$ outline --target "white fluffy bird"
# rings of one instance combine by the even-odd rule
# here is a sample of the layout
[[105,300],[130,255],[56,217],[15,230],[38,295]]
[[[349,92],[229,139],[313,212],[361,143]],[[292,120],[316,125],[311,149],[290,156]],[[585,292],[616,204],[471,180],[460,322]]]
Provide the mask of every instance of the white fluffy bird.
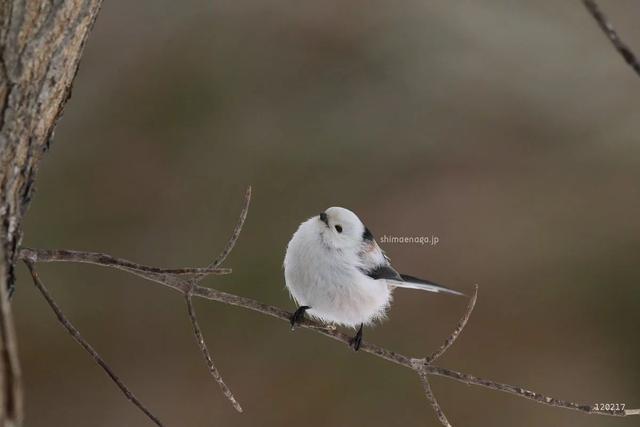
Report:
[[357,351],[361,344],[363,327],[383,317],[392,299],[392,290],[397,287],[415,289],[459,295],[463,294],[431,282],[397,272],[392,266],[370,231],[352,211],[339,207],[331,207],[324,212],[303,222],[293,236],[288,245],[284,261],[286,287],[299,307],[291,318],[292,329],[306,314],[323,322],[360,329],[351,341],[351,346]]

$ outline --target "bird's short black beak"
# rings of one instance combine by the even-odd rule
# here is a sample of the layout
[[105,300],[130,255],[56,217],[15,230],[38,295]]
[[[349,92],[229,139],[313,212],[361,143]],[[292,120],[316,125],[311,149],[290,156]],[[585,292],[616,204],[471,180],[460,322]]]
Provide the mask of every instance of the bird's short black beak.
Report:
[[321,212],[319,216],[319,219],[323,222],[328,226],[329,226],[327,214],[325,212]]

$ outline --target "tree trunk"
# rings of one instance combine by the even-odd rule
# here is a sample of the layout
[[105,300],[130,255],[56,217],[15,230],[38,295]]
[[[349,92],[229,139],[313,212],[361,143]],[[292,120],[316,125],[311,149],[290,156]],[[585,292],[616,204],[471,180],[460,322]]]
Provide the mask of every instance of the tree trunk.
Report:
[[101,0],[56,0],[50,1],[0,0],[0,379],[0,427],[21,425],[23,415],[21,377],[11,310],[8,293],[15,280],[16,253],[22,237],[22,222],[33,191],[35,177],[40,160],[49,147],[56,123],[69,96],[84,45],[100,8]]

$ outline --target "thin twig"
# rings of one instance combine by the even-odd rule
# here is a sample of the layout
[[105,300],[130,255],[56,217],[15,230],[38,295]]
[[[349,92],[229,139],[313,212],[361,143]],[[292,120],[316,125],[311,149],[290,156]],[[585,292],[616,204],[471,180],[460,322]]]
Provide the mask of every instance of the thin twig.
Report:
[[[621,417],[635,415],[640,415],[640,409],[635,409],[600,411],[595,410],[593,406],[586,404],[581,404],[554,398],[517,386],[505,384],[482,378],[472,375],[432,365],[425,365],[424,370],[430,375],[436,375],[464,383],[503,392],[531,400],[544,405],[574,410],[590,414]],[[184,295],[191,288],[193,296],[211,300],[261,313],[289,323],[292,313],[278,307],[262,303],[253,299],[240,296],[201,286],[194,285],[190,282],[177,276],[169,276],[170,280],[162,280],[158,277],[150,276],[142,276],[151,281],[161,284],[177,291]],[[370,343],[363,342],[359,350],[365,352],[404,367],[415,370],[411,362],[412,358]],[[307,319],[300,322],[299,326],[312,330],[337,341],[348,344],[351,337],[324,324]],[[75,261],[72,259],[65,259],[61,257],[57,261]],[[39,253],[38,249],[32,249],[32,251]],[[114,269],[118,266],[108,265]]]
[[218,257],[218,258],[210,263],[209,267],[214,268],[218,268],[222,264],[233,249],[239,237],[246,219],[251,199],[252,190],[251,186],[248,186],[245,192],[244,203],[240,215],[232,233],[223,250]]
[[187,292],[185,296],[189,317],[191,321],[196,340],[204,356],[210,372],[213,377],[220,387],[223,393],[237,411],[241,413],[243,412],[242,408],[227,385],[226,385],[214,363],[203,337],[196,315],[192,300],[192,296],[190,292]]
[[424,392],[427,399],[430,403],[438,419],[443,426],[448,427],[452,427],[446,416],[440,406],[431,388],[427,373],[424,367],[427,362],[423,359],[414,359],[414,368],[417,372],[423,386]]
[[163,426],[160,420],[147,409],[142,403],[130,390],[126,385],[115,373],[105,361],[82,336],[66,317],[51,295],[39,276],[32,261],[24,259],[24,261],[30,272],[36,287],[41,293],[57,317],[59,321],[66,329],[69,333],[91,356],[94,360],[116,384],[124,394],[126,398],[139,408],[143,413],[157,425],[161,427]]
[[596,21],[601,29],[616,49],[624,59],[628,65],[632,67],[639,76],[640,74],[640,62],[631,49],[622,41],[620,37],[598,5],[595,0],[583,0],[583,3],[589,12]]
[[210,275],[219,275],[230,274],[232,270],[227,268],[208,267],[164,268],[149,266],[141,264],[121,258],[114,257],[105,253],[62,250],[35,250],[23,247],[19,251],[18,258],[35,262],[71,262],[86,263],[115,268],[130,272],[136,271],[144,273],[203,276]]
[[448,350],[455,341],[465,327],[468,321],[477,301],[478,286],[477,283],[474,287],[474,292],[468,303],[465,313],[454,330],[439,348],[426,358],[426,364],[431,364],[434,362]]

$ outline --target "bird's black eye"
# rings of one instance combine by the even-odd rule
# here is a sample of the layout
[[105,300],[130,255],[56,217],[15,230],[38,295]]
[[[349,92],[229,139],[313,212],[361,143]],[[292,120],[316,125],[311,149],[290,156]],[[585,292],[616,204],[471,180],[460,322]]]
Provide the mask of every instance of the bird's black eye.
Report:
[[335,225],[335,228],[338,233],[342,233],[343,230],[341,226],[339,225]]

